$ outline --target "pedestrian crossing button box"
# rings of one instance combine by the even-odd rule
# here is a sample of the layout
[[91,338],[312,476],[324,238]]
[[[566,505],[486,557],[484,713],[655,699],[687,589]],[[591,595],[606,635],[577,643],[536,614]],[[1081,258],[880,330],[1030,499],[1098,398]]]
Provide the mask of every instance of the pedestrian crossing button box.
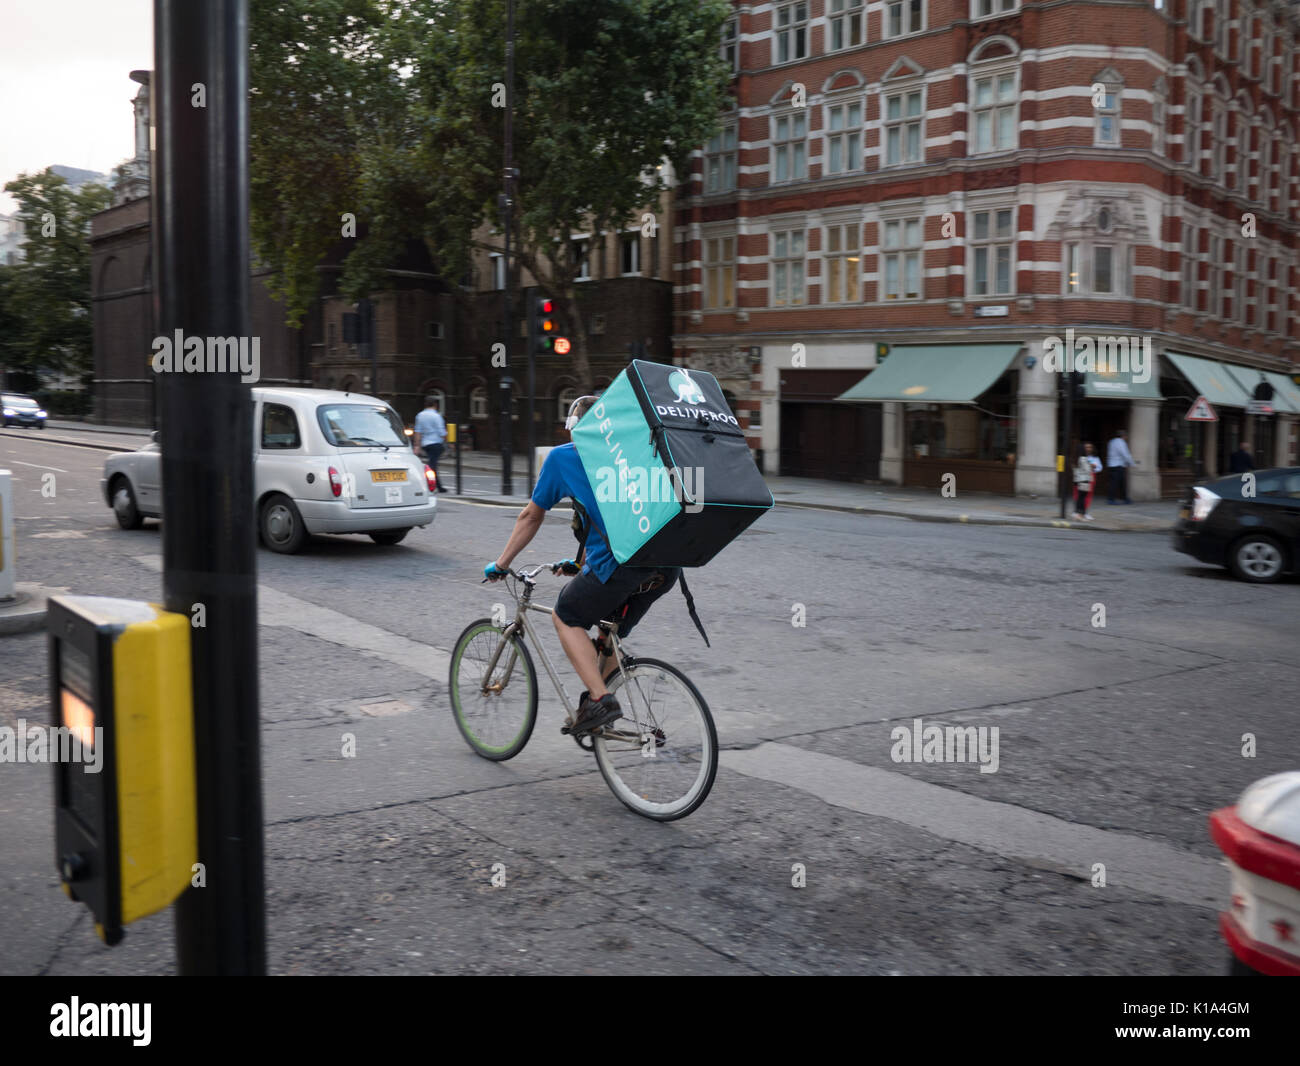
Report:
[[51,597],[47,617],[51,709],[50,758],[54,773],[55,861],[66,894],[90,908],[101,938],[110,945],[120,942],[125,924],[170,905],[189,884],[197,846],[189,618],[145,602],[90,596]]

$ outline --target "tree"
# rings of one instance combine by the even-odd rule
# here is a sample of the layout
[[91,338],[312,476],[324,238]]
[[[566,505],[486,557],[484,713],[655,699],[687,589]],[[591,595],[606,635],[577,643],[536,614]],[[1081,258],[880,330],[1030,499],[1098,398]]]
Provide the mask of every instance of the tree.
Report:
[[361,204],[359,144],[376,124],[383,107],[402,107],[397,74],[376,46],[393,4],[367,0],[250,0],[250,205],[252,246],[257,257],[271,269],[270,292],[286,305],[289,324],[297,328],[319,290],[318,266],[346,231],[348,214],[357,215]]
[[[518,176],[511,242],[521,262],[555,300],[572,328],[574,373],[588,390],[592,387],[587,328],[575,280],[580,268],[569,235],[641,223],[641,213],[655,210],[672,174],[685,172],[690,152],[716,131],[731,74],[718,51],[721,25],[732,9],[726,0],[518,0],[513,147]],[[505,0],[415,0],[387,49],[410,74],[400,83],[409,96],[399,124],[368,139],[362,148],[363,196],[372,211],[371,253],[390,248],[415,220],[447,279],[464,277],[475,249],[501,250],[502,239],[483,235],[498,222],[504,142],[504,58]]]
[[5,268],[0,286],[0,316],[5,328],[0,331],[0,358],[7,370],[33,376],[42,369],[80,376],[90,371],[93,359],[93,336],[91,302],[90,218],[111,204],[111,190],[93,183],[73,191],[64,179],[48,169],[35,175],[23,174],[4,185],[18,202],[17,216],[25,227],[24,261]]

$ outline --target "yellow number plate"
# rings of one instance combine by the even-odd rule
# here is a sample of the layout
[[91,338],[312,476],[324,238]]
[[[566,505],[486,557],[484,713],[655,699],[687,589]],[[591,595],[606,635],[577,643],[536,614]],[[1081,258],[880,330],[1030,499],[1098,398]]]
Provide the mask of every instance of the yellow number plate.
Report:
[[407,470],[371,470],[372,483],[397,482],[403,482],[407,481]]
[[1185,507],[1180,509],[1179,516],[1182,519],[1188,519],[1191,513],[1189,509]]

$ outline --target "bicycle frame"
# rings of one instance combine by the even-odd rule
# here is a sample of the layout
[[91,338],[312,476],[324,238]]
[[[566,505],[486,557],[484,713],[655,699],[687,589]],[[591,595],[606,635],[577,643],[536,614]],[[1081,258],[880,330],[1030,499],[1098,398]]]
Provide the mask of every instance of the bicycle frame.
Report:
[[[520,634],[532,644],[566,711],[567,719],[570,724],[576,719],[577,707],[570,699],[536,631],[528,618],[528,611],[554,615],[553,608],[531,602],[537,572],[517,575],[524,585],[523,591],[517,598],[517,610],[515,618],[502,632],[502,638],[484,673],[485,679],[492,678],[502,652],[508,646],[511,637]],[[622,646],[617,634],[617,623],[601,619],[596,625],[610,638],[613,657],[626,689],[631,690],[624,670]],[[601,734],[608,739],[625,739],[634,743],[642,743],[638,735],[617,730],[604,729]],[[518,658],[512,649],[511,658],[499,683],[491,687],[501,689],[508,683]]]

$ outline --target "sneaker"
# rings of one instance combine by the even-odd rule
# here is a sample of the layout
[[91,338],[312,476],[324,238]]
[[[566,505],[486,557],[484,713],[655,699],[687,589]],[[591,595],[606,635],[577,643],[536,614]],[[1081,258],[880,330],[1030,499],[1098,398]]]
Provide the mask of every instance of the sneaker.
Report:
[[598,700],[592,700],[586,690],[581,697],[577,721],[567,729],[568,734],[576,736],[585,734],[610,723],[622,717],[620,706],[612,693],[607,693]]
[[1094,516],[1090,515],[1084,515],[1083,520],[1091,522],[1095,520]]
[[1071,517],[1076,520],[1083,520],[1085,516],[1076,511],[1072,515]]

